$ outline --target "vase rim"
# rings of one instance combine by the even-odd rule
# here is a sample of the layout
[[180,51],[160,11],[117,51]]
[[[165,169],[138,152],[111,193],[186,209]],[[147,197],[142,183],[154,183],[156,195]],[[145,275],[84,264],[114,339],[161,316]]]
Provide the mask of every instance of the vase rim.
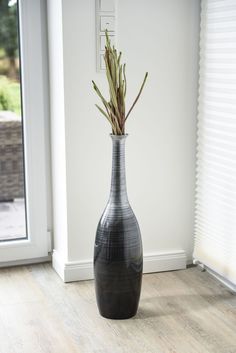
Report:
[[128,136],[127,132],[126,134],[120,135],[110,134],[110,136],[111,138],[116,140],[120,140],[124,139],[128,137]]

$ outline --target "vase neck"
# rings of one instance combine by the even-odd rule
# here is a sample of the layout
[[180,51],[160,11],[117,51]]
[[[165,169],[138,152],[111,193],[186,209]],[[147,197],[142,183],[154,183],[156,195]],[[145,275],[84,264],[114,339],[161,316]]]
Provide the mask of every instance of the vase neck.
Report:
[[123,135],[119,136],[115,135],[111,135],[112,141],[112,176],[111,180],[110,201],[118,203],[124,203],[128,202],[126,183],[125,162],[125,143],[127,135]]

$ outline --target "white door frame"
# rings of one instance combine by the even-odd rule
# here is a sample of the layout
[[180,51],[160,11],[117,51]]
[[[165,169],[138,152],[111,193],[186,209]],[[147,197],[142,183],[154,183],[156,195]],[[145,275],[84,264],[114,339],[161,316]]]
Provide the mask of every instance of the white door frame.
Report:
[[31,262],[43,259],[47,259],[50,249],[50,245],[48,227],[48,199],[47,194],[48,190],[47,179],[48,174],[47,167],[47,148],[48,144],[47,140],[48,134],[46,133],[48,114],[48,99],[46,96],[48,80],[45,56],[46,41],[45,34],[46,14],[44,1],[40,0],[18,0],[19,4],[20,44],[22,84],[24,146],[25,156],[26,201],[28,239],[23,240],[7,241],[0,243],[0,266],[12,263]]

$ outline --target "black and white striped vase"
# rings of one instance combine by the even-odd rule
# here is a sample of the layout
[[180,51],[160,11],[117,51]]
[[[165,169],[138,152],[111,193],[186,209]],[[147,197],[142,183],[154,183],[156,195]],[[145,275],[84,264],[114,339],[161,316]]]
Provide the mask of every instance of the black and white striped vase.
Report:
[[126,188],[125,165],[125,143],[127,135],[111,135],[113,147],[112,160],[112,173],[111,188],[109,200],[100,220],[97,228],[94,251],[94,266],[95,286],[97,302],[100,314],[105,318],[116,319],[126,319],[135,315],[137,311],[140,297],[142,278],[143,259],[141,234],[138,223],[129,203]]

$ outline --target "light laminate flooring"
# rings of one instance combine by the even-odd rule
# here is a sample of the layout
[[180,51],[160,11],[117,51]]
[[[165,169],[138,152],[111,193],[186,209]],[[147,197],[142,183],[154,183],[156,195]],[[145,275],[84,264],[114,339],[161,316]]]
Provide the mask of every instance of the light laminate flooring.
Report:
[[64,284],[48,263],[37,265],[0,269],[0,353],[133,353],[236,353],[236,296],[206,272],[201,272],[196,268],[178,271],[144,275],[142,293],[139,311],[136,317],[128,320],[108,320],[99,316],[96,305],[93,281],[87,281]]

